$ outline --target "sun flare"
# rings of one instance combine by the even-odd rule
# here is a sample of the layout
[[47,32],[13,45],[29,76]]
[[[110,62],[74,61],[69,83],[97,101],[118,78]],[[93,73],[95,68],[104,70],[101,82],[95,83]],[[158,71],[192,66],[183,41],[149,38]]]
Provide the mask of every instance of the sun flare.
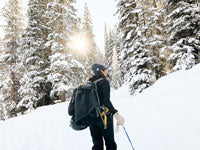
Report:
[[72,44],[72,48],[76,51],[80,53],[84,53],[87,49],[87,42],[83,35],[81,34],[76,34],[71,37],[71,42],[70,43]]

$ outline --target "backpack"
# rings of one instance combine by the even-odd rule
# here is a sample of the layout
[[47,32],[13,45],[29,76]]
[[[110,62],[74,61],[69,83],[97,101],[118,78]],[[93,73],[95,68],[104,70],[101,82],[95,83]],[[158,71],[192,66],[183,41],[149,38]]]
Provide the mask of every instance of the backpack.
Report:
[[97,83],[104,79],[105,78],[101,78],[93,82],[88,82],[87,84],[81,85],[75,89],[74,89],[68,108],[68,114],[71,116],[70,125],[74,130],[79,131],[87,128],[90,124],[90,117],[101,117],[102,121],[103,121],[100,110],[100,105],[99,98],[97,90]]

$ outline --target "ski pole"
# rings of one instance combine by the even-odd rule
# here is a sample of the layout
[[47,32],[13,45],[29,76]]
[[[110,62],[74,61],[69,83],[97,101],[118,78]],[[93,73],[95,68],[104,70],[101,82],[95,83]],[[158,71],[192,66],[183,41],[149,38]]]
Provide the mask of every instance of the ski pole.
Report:
[[125,128],[124,126],[123,128],[124,130],[130,143],[133,150],[135,150],[131,141]]

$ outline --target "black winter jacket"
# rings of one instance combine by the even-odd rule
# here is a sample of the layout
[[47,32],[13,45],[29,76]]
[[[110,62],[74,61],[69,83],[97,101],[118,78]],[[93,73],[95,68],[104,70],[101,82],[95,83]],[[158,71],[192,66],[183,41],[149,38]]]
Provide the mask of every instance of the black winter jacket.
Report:
[[114,115],[117,111],[118,112],[114,107],[111,102],[110,99],[110,84],[108,80],[102,75],[101,74],[99,75],[95,75],[88,80],[92,82],[93,82],[98,79],[101,78],[105,78],[105,79],[98,82],[97,84],[98,92],[100,103],[101,106],[103,106],[103,105],[108,108],[110,112]]

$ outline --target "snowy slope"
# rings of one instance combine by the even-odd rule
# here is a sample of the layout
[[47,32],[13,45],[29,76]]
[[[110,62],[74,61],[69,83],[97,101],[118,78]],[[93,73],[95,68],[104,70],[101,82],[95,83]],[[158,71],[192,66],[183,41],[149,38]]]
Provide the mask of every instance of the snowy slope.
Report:
[[[123,87],[118,90],[112,90],[112,100],[115,106],[126,119],[126,124],[125,126],[133,143],[136,150],[200,150],[200,121],[199,117],[200,111],[200,100],[199,96],[200,82],[200,64],[189,70],[176,72],[160,79],[151,87],[146,90],[142,93],[136,96],[129,96],[127,87]],[[91,149],[92,144],[88,129],[80,132],[73,131],[69,126],[69,118],[67,114],[67,110],[68,102],[60,104],[39,108],[32,113],[5,121],[0,121],[0,149],[3,150],[87,150]],[[124,132],[121,128],[120,131],[115,135],[119,150],[132,150]]]
[[[200,110],[200,100],[199,96],[200,84],[200,65],[196,65],[193,69],[186,71],[182,71],[176,72],[164,77],[159,80],[151,87],[146,90],[141,94],[135,97],[127,97],[127,94],[122,95],[124,90],[115,92],[122,93],[118,95],[113,93],[117,98],[117,106],[126,118],[127,122],[126,126],[130,133],[134,143],[137,150],[200,150],[200,122],[199,118]],[[122,103],[122,101],[126,101],[126,104]],[[119,101],[121,96],[121,102]]]

